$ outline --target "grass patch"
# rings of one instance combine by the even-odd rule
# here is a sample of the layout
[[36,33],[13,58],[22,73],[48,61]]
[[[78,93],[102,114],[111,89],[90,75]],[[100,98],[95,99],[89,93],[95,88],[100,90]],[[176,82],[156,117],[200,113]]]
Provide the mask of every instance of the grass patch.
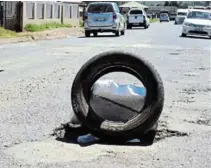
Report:
[[0,28],[0,38],[4,38],[15,37],[17,36],[17,33],[13,31],[5,29],[1,27]]
[[156,18],[155,19],[150,18],[150,23],[158,22],[160,20]]
[[84,22],[81,18],[79,21],[79,25],[80,27],[84,27]]
[[24,28],[25,30],[31,32],[35,32],[47,30],[58,28],[63,28],[65,27],[70,28],[73,26],[70,24],[62,24],[54,22],[53,23],[37,24],[27,24]]

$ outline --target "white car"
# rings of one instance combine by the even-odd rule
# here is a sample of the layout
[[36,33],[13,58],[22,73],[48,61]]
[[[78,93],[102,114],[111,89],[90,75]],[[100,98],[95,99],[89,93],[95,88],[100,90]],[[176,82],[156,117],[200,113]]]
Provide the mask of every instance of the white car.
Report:
[[196,9],[192,9],[188,14],[185,20],[184,21],[182,29],[182,35],[180,36],[184,37],[188,35],[194,35],[207,36],[211,38],[211,11],[205,10]]
[[184,21],[189,11],[188,9],[178,9],[176,18],[175,19],[175,25],[178,24],[182,24]]
[[85,32],[85,36],[88,37],[92,34],[96,37],[99,32],[111,32],[115,34],[117,36],[124,35],[125,33],[125,20],[124,16],[120,14],[119,8],[117,4],[116,3],[108,2],[91,2],[88,6],[85,15],[84,26]]
[[150,22],[145,11],[142,9],[137,8],[134,8],[130,9],[127,15],[127,28],[130,29],[133,27],[144,27],[146,29],[149,27],[150,23]]

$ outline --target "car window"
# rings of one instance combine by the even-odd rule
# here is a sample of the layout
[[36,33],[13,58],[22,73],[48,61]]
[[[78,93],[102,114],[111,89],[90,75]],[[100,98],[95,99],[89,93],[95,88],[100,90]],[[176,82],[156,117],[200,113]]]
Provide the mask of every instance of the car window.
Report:
[[162,16],[169,16],[165,13],[161,13],[160,16],[164,17]]
[[189,19],[200,19],[211,20],[211,13],[207,12],[199,11],[192,11],[191,13],[190,11],[187,17]]
[[120,11],[118,6],[115,2],[114,7],[115,11],[119,13],[120,13]]
[[144,13],[140,10],[134,10],[130,11],[130,14],[142,14]]
[[177,15],[184,16],[188,15],[187,14],[186,12],[178,12]]
[[110,12],[114,12],[113,7],[111,4],[91,4],[88,8],[87,12],[92,13],[101,13],[104,12],[102,13]]

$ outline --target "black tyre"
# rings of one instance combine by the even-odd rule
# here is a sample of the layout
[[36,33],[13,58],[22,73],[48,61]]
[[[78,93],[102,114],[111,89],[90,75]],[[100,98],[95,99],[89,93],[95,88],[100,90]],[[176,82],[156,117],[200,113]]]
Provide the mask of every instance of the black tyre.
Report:
[[120,35],[120,31],[118,29],[115,33],[115,36],[119,37]]
[[188,36],[184,33],[183,32],[181,36],[183,37],[185,37]]
[[[75,78],[72,86],[71,95],[72,104],[74,113],[83,125],[94,135],[103,139],[110,141],[124,141],[132,139],[145,134],[151,128],[156,124],[159,118],[163,108],[164,102],[164,89],[162,81],[159,75],[152,65],[147,61],[138,56],[131,53],[124,52],[118,51],[112,51],[110,52],[105,52],[94,57],[84,64],[77,74]],[[93,84],[102,76],[106,74],[115,71],[120,71],[129,73],[137,77],[145,86],[147,93],[145,104],[143,108],[138,116],[125,123],[122,123],[106,121],[96,114],[89,105],[90,90]]]
[[96,32],[93,33],[94,37],[97,37],[98,33]]
[[89,31],[85,31],[85,37],[90,37],[90,32]]
[[148,29],[148,25],[146,23],[144,26],[144,29]]
[[125,30],[124,28],[121,32],[121,35],[125,35]]
[[132,29],[132,26],[129,24],[127,24],[127,29]]

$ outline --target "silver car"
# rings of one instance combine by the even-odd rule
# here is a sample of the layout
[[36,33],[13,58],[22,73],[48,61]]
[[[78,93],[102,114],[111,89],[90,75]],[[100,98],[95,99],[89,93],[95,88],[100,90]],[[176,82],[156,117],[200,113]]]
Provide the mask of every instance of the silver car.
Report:
[[99,32],[110,32],[115,33],[116,36],[124,35],[125,33],[125,19],[123,15],[121,14],[118,6],[116,3],[108,2],[93,2],[88,5],[85,15],[84,26],[85,32],[85,36],[88,37],[89,37],[91,33],[95,36],[97,36]]

